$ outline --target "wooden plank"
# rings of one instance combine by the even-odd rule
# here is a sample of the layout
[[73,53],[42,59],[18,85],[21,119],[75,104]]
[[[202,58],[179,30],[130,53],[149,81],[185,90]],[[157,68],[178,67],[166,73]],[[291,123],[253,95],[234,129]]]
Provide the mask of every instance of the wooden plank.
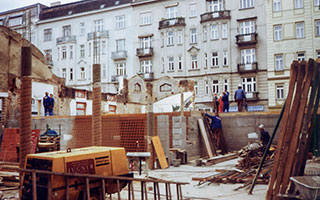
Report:
[[118,179],[117,182],[117,189],[118,199],[121,199],[120,191],[121,191],[120,185],[120,181]]
[[168,164],[160,141],[159,136],[153,136],[152,138],[152,142],[157,156],[161,167],[163,169],[168,168]]
[[70,189],[69,188],[70,180],[69,176],[64,177],[66,178],[65,183],[66,181],[66,200],[69,200],[70,198]]
[[101,179],[101,193],[102,199],[106,199],[106,188],[105,179]]
[[88,200],[90,199],[90,189],[89,182],[89,178],[86,177],[85,180],[85,193],[84,197]]
[[294,158],[296,157],[297,153],[297,145],[300,138],[300,131],[302,127],[302,124],[309,93],[310,87],[311,82],[313,77],[313,65],[309,65],[309,66],[304,63],[305,66],[302,65],[301,67],[306,67],[307,73],[305,77],[304,83],[302,87],[303,88],[300,105],[299,106],[299,110],[298,115],[294,116],[296,117],[296,123],[295,121],[292,137],[290,141],[289,153],[287,157],[287,161],[285,163],[286,167],[286,171],[285,169],[282,181],[282,186],[280,192],[282,194],[284,194],[287,188],[294,164]]
[[290,71],[289,91],[286,100],[286,105],[283,116],[283,120],[281,124],[280,136],[278,141],[278,145],[275,158],[274,165],[270,180],[269,185],[266,196],[266,199],[271,199],[273,194],[274,183],[275,183],[277,175],[278,167],[280,160],[280,155],[282,150],[287,123],[289,121],[287,121],[289,114],[291,106],[293,94],[294,93],[295,83],[297,79],[297,71],[298,73],[297,63],[292,63]]
[[238,158],[238,155],[236,153],[233,153],[225,155],[221,156],[218,156],[210,158],[207,161],[207,163],[211,164],[211,165],[223,162],[237,158]]
[[299,109],[302,92],[302,88],[303,82],[305,75],[305,67],[301,66],[300,62],[299,64],[298,62],[298,73],[297,80],[296,89],[293,100],[292,105],[291,111],[288,117],[288,123],[284,137],[284,141],[283,150],[281,154],[280,153],[281,159],[277,175],[277,177],[273,194],[273,199],[277,199],[277,196],[280,190],[281,184],[282,186],[283,175],[286,168],[286,158],[289,152],[290,140],[292,139],[293,129],[296,122],[296,117],[298,113]]
[[205,128],[204,124],[203,119],[199,118],[198,121],[198,125],[199,123],[200,130],[203,140],[205,144],[206,150],[208,154],[209,157],[213,157],[214,156],[212,151],[210,145],[207,133],[205,129]]
[[33,200],[37,200],[37,193],[36,178],[36,173],[34,172],[32,172],[32,186]]

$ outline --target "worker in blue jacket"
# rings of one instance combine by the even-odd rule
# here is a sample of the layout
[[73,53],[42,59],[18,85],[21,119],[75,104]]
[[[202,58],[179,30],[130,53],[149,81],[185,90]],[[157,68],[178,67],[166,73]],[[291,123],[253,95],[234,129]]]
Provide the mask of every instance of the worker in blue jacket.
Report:
[[50,94],[50,102],[49,111],[49,115],[52,116],[54,115],[53,111],[54,107],[54,101],[53,94]]
[[238,111],[241,112],[242,112],[243,104],[245,104],[246,96],[244,90],[242,88],[241,83],[240,85],[239,83],[238,88],[235,93],[234,96],[234,98],[237,103],[238,107]]
[[44,114],[46,116],[50,115],[49,114],[49,110],[51,101],[49,96],[47,91],[46,93],[45,91],[45,96],[43,98]]

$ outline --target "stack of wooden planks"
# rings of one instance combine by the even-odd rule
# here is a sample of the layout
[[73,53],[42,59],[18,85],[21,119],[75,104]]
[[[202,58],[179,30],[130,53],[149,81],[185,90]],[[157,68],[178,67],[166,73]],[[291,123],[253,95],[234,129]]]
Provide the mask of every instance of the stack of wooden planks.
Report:
[[290,176],[303,176],[307,156],[308,148],[312,134],[313,126],[315,122],[320,96],[320,80],[319,76],[320,72],[320,62],[316,63],[311,59],[307,62],[300,62],[294,61],[291,66],[290,75],[289,88],[282,120],[280,126],[280,137],[278,142],[278,146],[271,176],[269,187],[267,193],[266,199],[270,200],[275,199],[279,199],[282,195],[293,192],[293,184],[290,184]]
[[54,137],[56,136],[41,136],[38,145],[38,152],[44,152],[59,151],[60,149],[60,136]]
[[19,188],[20,185],[19,180],[19,173],[17,172],[19,168],[19,163],[9,162],[0,162],[0,191],[14,190]]
[[[249,148],[249,145],[242,148],[239,152],[239,157],[242,158],[238,160],[238,164],[236,166],[237,169],[227,170],[219,170],[219,173],[211,176],[198,178],[197,176],[191,180],[199,181],[198,185],[208,182],[213,183],[245,183],[245,186],[249,185],[252,181],[255,175],[257,169],[259,165],[260,160],[263,155],[263,148],[260,144],[255,148]],[[276,146],[273,146],[270,151],[264,164],[264,168],[261,173],[257,182],[257,183],[262,184],[267,184],[271,173],[274,156]]]

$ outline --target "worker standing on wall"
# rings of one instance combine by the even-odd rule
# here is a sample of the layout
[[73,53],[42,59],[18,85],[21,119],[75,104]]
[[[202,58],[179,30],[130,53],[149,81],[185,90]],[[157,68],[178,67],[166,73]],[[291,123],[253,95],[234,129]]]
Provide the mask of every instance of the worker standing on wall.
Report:
[[235,93],[234,96],[234,98],[237,103],[238,107],[238,111],[241,112],[242,112],[243,106],[244,102],[245,104],[246,96],[244,90],[242,88],[241,83],[240,85],[239,83],[238,88]]
[[53,94],[50,94],[50,102],[49,111],[49,115],[52,116],[54,115],[53,108],[54,110],[54,101]]
[[48,96],[48,92],[45,92],[45,96],[43,98],[44,114],[44,116],[48,116],[49,115],[50,101],[50,97]]

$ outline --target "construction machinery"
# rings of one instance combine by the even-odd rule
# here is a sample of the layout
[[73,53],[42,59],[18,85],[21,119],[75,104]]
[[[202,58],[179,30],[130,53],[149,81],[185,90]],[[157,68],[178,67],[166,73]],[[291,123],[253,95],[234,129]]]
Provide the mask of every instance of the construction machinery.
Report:
[[[129,174],[125,148],[94,146],[92,147],[80,148],[64,151],[49,152],[34,154],[28,154],[25,163],[25,169],[38,170],[43,170],[51,172],[60,172],[62,175],[49,175],[38,173],[36,177],[32,177],[32,173],[26,173],[24,172],[22,177],[23,185],[20,190],[20,194],[22,194],[22,199],[35,199],[32,195],[36,194],[36,199],[51,199],[55,200],[62,199],[84,199],[87,192],[90,192],[90,199],[100,199],[101,190],[105,190],[109,194],[116,193],[119,189],[119,183],[111,180],[105,182],[105,189],[101,189],[101,184],[98,180],[90,179],[89,184],[89,190],[85,183],[85,179],[80,177],[71,177],[63,174],[63,173],[70,174],[86,174],[104,176],[118,176],[133,177],[133,174]],[[120,183],[120,189],[126,186],[127,182],[122,180]],[[35,184],[33,179],[36,179],[36,187]]]

